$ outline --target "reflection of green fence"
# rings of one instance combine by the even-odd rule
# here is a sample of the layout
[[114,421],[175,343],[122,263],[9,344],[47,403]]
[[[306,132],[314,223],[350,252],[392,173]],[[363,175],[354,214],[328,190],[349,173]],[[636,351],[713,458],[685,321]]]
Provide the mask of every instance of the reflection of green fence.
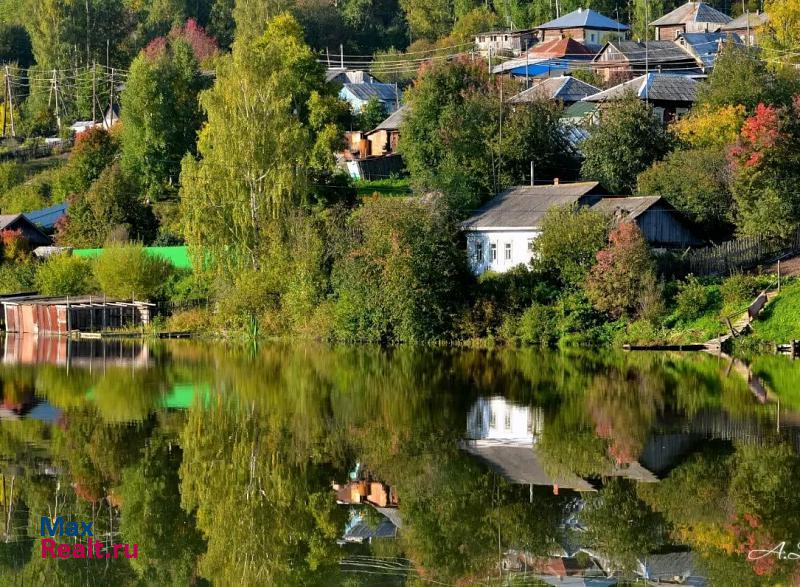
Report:
[[[185,246],[170,246],[166,247],[144,247],[149,254],[159,256],[169,261],[176,269],[191,269],[191,264],[188,253],[188,248]],[[80,257],[89,258],[99,255],[103,249],[99,248],[91,248],[89,249],[77,249],[73,250],[73,255]]]
[[[176,383],[167,394],[163,395],[161,407],[175,409],[187,409],[192,406],[196,394],[200,392],[202,404],[207,405],[210,397],[210,387],[206,384],[197,385],[189,383]],[[86,398],[92,402],[95,398],[95,391],[93,386],[86,393]]]

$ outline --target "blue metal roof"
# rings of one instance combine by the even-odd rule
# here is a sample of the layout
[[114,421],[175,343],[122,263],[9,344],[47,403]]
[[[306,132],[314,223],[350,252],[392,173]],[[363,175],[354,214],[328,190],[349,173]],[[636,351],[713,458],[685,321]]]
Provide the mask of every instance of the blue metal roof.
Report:
[[367,101],[372,97],[376,97],[382,102],[395,102],[399,98],[397,89],[394,84],[374,83],[344,83],[340,95],[346,99],[348,94],[362,101]]
[[65,214],[68,207],[67,203],[62,203],[50,207],[37,210],[23,214],[28,220],[44,229],[53,229],[57,221]]
[[570,13],[536,27],[538,29],[553,29],[576,28],[583,27],[602,30],[629,30],[629,26],[622,24],[599,13],[590,9],[579,8]]

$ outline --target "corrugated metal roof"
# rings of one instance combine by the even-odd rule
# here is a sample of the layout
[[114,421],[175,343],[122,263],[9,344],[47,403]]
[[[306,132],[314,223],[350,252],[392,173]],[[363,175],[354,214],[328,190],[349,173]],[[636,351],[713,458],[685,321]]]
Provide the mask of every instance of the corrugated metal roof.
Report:
[[737,34],[728,32],[700,32],[698,33],[681,33],[678,38],[677,42],[683,46],[707,67],[713,67],[717,55],[725,42],[732,42],[736,44],[742,44],[741,40]]
[[535,186],[519,186],[506,190],[487,203],[462,224],[462,228],[469,230],[485,228],[536,228],[544,215],[551,207],[574,204],[583,196],[600,191],[598,182],[577,182],[579,183]]
[[378,130],[394,130],[399,129],[409,109],[408,105],[403,105],[383,121],[367,135]]
[[569,37],[568,38],[556,39],[538,44],[528,51],[529,56],[539,58],[566,57],[575,57],[581,55],[593,56],[594,52],[590,50],[587,46]]
[[766,24],[768,20],[768,14],[761,12],[755,13],[745,13],[734,19],[728,23],[722,26],[720,30],[725,31],[732,31],[740,29],[745,29],[749,28],[754,29]]
[[628,26],[618,22],[590,9],[579,8],[574,11],[561,17],[545,23],[537,27],[539,29],[551,29],[574,28],[584,27],[602,30],[616,30],[625,31],[630,30]]
[[641,215],[663,199],[659,196],[632,196],[628,197],[604,197],[591,208],[611,214],[618,212],[622,212],[627,216],[634,219]]
[[672,41],[648,41],[647,44],[639,41],[623,40],[621,41],[609,41],[602,51],[595,57],[594,61],[600,63],[601,55],[610,48],[614,48],[628,60],[642,63],[646,60],[653,65],[671,62],[693,62],[693,57],[679,45]]
[[50,229],[54,228],[56,222],[65,214],[68,207],[67,203],[63,203],[49,207],[25,213],[25,217],[33,223],[45,229]]
[[641,99],[692,103],[696,101],[696,97],[698,82],[694,79],[684,75],[660,73],[650,73],[633,79],[583,99],[589,102],[602,102],[621,99],[626,95],[631,92]]
[[679,578],[684,580],[693,575],[695,571],[696,565],[694,554],[691,552],[674,552],[676,553],[658,554],[647,555],[643,560],[640,560],[640,573],[646,578],[657,581],[668,581],[672,582]]
[[569,103],[573,103],[581,100],[600,91],[599,88],[570,76],[560,76],[546,79],[512,97],[509,101],[511,103],[524,103],[531,102],[542,99],[549,100],[558,100]]
[[391,84],[375,83],[344,83],[342,89],[342,93],[348,93],[360,100],[367,101],[372,97],[376,97],[383,102],[395,102],[398,98],[398,91],[395,85]]
[[733,20],[729,16],[717,10],[704,2],[688,2],[650,23],[650,26],[665,26],[683,24],[694,22],[699,22],[719,24],[726,24]]

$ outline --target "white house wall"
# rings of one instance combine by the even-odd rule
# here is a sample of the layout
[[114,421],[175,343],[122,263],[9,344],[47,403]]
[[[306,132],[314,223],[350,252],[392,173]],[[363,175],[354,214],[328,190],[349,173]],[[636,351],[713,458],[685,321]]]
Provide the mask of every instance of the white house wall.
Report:
[[480,398],[473,404],[467,417],[467,438],[474,440],[502,440],[532,446],[543,428],[543,413],[541,408],[532,408],[528,406],[516,405],[501,397]]
[[[505,272],[520,264],[526,265],[531,261],[532,255],[529,244],[541,233],[536,230],[489,230],[485,231],[470,231],[466,233],[468,259],[471,270],[478,275],[490,270],[500,273]],[[492,259],[492,244],[496,245],[496,259]],[[506,259],[506,247],[510,243],[510,259]],[[481,259],[477,258],[480,243],[482,247]]]

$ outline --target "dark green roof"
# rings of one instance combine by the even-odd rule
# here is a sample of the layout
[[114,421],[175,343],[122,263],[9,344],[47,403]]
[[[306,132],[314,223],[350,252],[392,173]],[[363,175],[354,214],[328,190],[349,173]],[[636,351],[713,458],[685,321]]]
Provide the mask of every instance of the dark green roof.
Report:
[[591,114],[595,111],[597,107],[595,103],[579,101],[571,105],[564,110],[562,117],[567,118],[582,118]]

